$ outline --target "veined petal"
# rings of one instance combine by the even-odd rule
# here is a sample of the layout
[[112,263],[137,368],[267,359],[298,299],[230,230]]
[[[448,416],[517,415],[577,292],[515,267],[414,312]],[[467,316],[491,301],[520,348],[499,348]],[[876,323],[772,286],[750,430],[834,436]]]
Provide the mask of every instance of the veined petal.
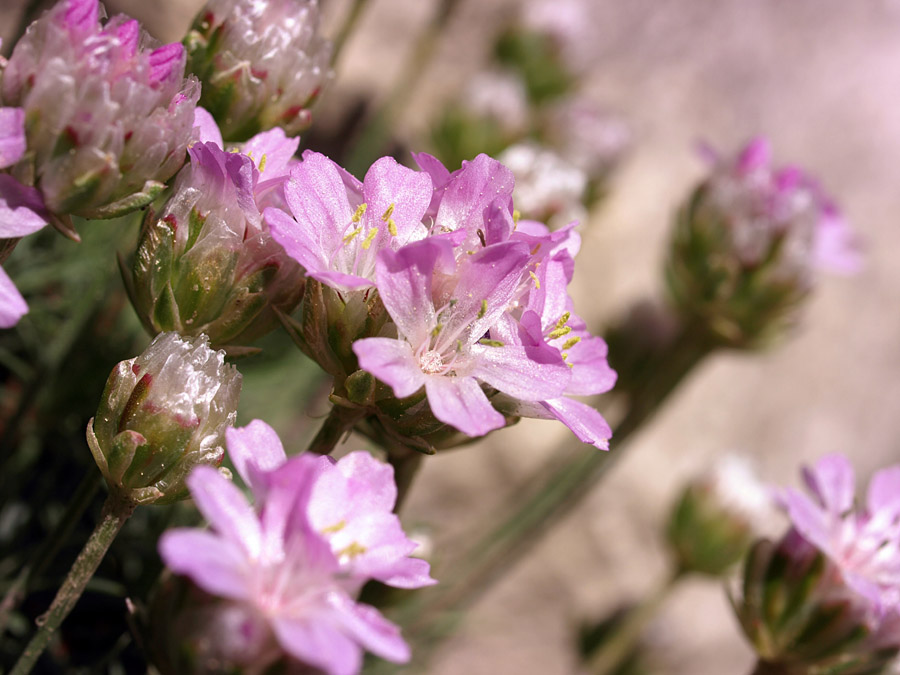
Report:
[[[350,482],[352,493],[351,511],[360,514],[375,511],[391,512],[396,502],[397,490],[394,480],[394,471],[392,466],[375,458],[368,452],[362,450],[353,452],[340,459],[335,466],[337,472]],[[319,481],[320,486],[328,477],[324,476]]]
[[27,304],[11,280],[2,268],[0,268],[0,328],[9,328],[15,325],[19,320],[28,310]]
[[433,375],[426,377],[425,385],[429,404],[433,413],[437,419],[472,437],[482,436],[505,425],[505,417],[494,409],[474,377],[460,377]]
[[570,370],[565,364],[557,350],[544,346],[513,346],[495,347],[476,344],[471,347],[474,365],[472,374],[493,387],[509,395],[523,400],[540,401],[561,396],[565,390],[571,377]]
[[240,490],[213,468],[206,466],[197,466],[186,480],[196,505],[200,511],[222,537],[242,548],[250,558],[258,558],[261,552],[261,530],[259,520]]
[[291,170],[290,163],[296,152],[300,141],[299,137],[289,138],[279,126],[270,130],[260,133],[248,140],[241,148],[242,153],[251,157],[260,171],[261,176],[268,180],[289,174]]
[[365,174],[363,192],[365,201],[368,207],[364,216],[371,227],[377,227],[382,233],[381,238],[387,240],[391,239],[388,222],[384,217],[390,209],[389,219],[393,220],[397,232],[396,237],[400,245],[407,243],[411,239],[415,239],[415,231],[425,229],[421,221],[431,200],[433,190],[431,180],[427,174],[410,169],[399,164],[391,157],[384,157],[375,162]]
[[283,247],[288,256],[295,260],[309,272],[313,271],[324,270],[327,264],[315,233],[306,228],[300,227],[294,219],[282,210],[273,207],[269,207],[264,210],[263,216],[273,239]]
[[360,367],[392,387],[396,396],[402,398],[412,395],[422,387],[426,378],[420,367],[409,343],[404,340],[398,340],[387,338],[364,338],[353,343],[353,351],[357,355]]
[[590,406],[579,401],[563,397],[544,401],[543,405],[552,412],[555,417],[569,428],[579,440],[585,443],[589,443],[602,450],[608,450],[612,431],[608,424],[599,412]]
[[214,118],[208,111],[198,105],[194,112],[193,135],[195,142],[205,143],[211,142],[224,150],[224,143],[221,132]]
[[584,335],[581,340],[567,349],[568,356],[567,362],[573,365],[571,371],[572,377],[566,390],[566,394],[579,395],[590,395],[603,393],[612,389],[617,379],[617,373],[609,365],[607,358],[607,346],[604,340],[599,337]]
[[455,265],[452,244],[448,241],[432,237],[406,245],[396,252],[386,248],[379,252],[376,268],[376,284],[385,307],[402,335],[415,347],[429,339],[431,330],[436,324],[435,309],[432,297],[432,284],[435,268]]
[[207,592],[238,600],[250,600],[247,582],[251,572],[242,551],[232,542],[212,532],[191,528],[182,528],[166,531],[159,539],[159,552],[168,567],[178,574],[187,576]]
[[320,153],[304,153],[302,162],[293,168],[284,189],[287,203],[296,222],[296,227],[302,230],[304,238],[317,242],[321,257],[326,259],[341,246],[345,228],[350,224],[353,213],[347,194],[347,189],[335,163]]
[[829,526],[832,521],[825,510],[804,494],[790,488],[785,490],[782,496],[782,501],[793,524],[803,537],[822,551],[831,553],[831,532]]
[[444,230],[454,230],[465,229],[473,235],[483,224],[485,211],[497,197],[502,196],[511,199],[514,185],[514,178],[512,171],[497,161],[481,153],[472,161],[464,162],[461,170],[453,174],[445,188],[437,215],[437,225]]

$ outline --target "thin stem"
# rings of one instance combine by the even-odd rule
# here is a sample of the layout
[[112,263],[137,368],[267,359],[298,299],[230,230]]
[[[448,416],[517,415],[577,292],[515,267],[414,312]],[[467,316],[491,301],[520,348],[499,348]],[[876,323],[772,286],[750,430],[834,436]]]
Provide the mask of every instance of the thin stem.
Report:
[[340,442],[345,433],[351,431],[354,426],[365,414],[365,410],[345,407],[338,405],[333,405],[332,409],[308,447],[307,452],[324,455],[329,455]]
[[74,563],[47,612],[37,619],[38,630],[8,675],[27,675],[32,669],[53,635],[74,607],[121,528],[134,511],[135,503],[111,493],[104,505],[100,521]]
[[414,450],[405,449],[405,453],[388,451],[388,461],[394,469],[394,476],[397,487],[397,500],[394,509],[395,513],[399,513],[421,465],[424,454]]
[[[690,371],[717,347],[703,331],[692,325],[687,325],[672,343],[656,357],[658,367],[650,370],[652,374],[636,387],[627,414],[613,432],[614,449],[602,453],[594,448],[580,449],[575,456],[557,468],[549,468],[536,478],[537,487],[523,491],[527,496],[471,548],[454,567],[451,576],[444,575],[441,584],[428,594],[423,593],[418,605],[409,608],[408,616],[400,617],[408,633],[414,633],[427,644],[437,639],[437,633],[449,634],[446,624],[447,617],[456,616],[498,578],[508,572],[540,539],[555,523],[577,506],[622,455],[624,442],[649,419]],[[566,451],[565,447],[553,456],[558,457]]]
[[52,562],[59,550],[69,538],[73,529],[93,501],[101,485],[101,476],[95,471],[89,471],[76,490],[71,503],[37,551],[31,561],[22,568],[19,574],[9,587],[0,605],[0,636],[4,633],[13,611],[24,597],[28,584],[32,578],[39,578],[48,565]]
[[630,609],[619,623],[615,625],[599,646],[592,652],[587,660],[586,671],[595,675],[612,675],[634,651],[646,627],[656,615],[660,607],[683,576],[682,572],[676,572],[667,577],[663,584]]
[[368,0],[354,0],[353,3],[345,20],[333,42],[332,61],[333,66],[336,64],[349,36],[353,33],[357,25]]

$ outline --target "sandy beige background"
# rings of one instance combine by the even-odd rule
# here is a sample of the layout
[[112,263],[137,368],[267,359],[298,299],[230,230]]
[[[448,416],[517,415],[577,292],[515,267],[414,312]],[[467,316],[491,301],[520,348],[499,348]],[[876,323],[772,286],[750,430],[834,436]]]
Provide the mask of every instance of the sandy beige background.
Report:
[[[477,605],[460,633],[445,645],[431,671],[440,675],[569,674],[576,670],[571,644],[576,624],[652,587],[666,567],[657,532],[682,481],[723,451],[735,448],[755,456],[767,480],[795,481],[797,463],[835,450],[850,453],[863,475],[900,458],[900,62],[900,2],[896,0],[680,0],[595,0],[593,27],[598,52],[589,87],[598,100],[621,112],[635,128],[635,148],[616,178],[612,196],[586,230],[573,291],[579,311],[599,328],[629,302],[660,290],[659,272],[670,214],[703,170],[691,147],[701,137],[726,150],[761,132],[772,137],[778,159],[804,165],[821,177],[867,243],[866,271],[852,279],[823,279],[800,333],[778,350],[763,356],[720,355],[698,370],[651,425],[637,436],[603,486]],[[483,519],[526,478],[548,462],[565,434],[553,424],[524,423],[473,448],[428,460],[406,510],[407,520],[433,526],[439,550],[477,519]],[[751,661],[719,587],[689,582],[673,596],[651,632],[673,674],[714,675],[748,672]],[[373,0],[344,56],[336,83],[319,114],[325,118],[354,92],[383,93],[395,77],[413,39],[432,13],[436,0]],[[433,64],[400,123],[409,140],[426,127],[429,115],[484,63],[487,39],[515,1],[466,0],[446,29]],[[199,3],[195,0],[120,0],[106,3],[142,19],[161,39],[179,39]],[[346,3],[329,1],[325,7],[328,27],[338,24]],[[7,29],[22,3],[4,0],[0,25]]]

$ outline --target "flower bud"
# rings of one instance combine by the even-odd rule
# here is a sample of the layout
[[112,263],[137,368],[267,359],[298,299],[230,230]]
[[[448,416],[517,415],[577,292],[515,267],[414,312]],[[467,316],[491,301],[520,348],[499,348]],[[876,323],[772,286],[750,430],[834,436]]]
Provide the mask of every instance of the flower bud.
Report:
[[87,439],[95,459],[111,489],[139,504],[173,502],[186,496],[184,479],[193,467],[200,464],[218,465],[224,456],[224,430],[234,423],[242,378],[233,366],[224,364],[224,353],[210,350],[207,337],[184,338],[174,333],[163,333],[138,357],[118,363],[109,377],[96,415],[88,424]]
[[[261,175],[250,156],[225,151],[211,143],[197,143],[189,150],[191,163],[180,172],[173,194],[159,214],[147,213],[133,267],[131,294],[137,311],[151,333],[173,330],[186,335],[207,334],[214,348],[238,348],[273,330],[279,324],[275,310],[291,312],[303,294],[303,270],[272,238],[262,221],[257,200],[260,192],[271,187],[271,179],[259,186]],[[266,154],[259,159],[264,178],[279,178],[277,165],[265,170]],[[269,134],[284,136],[280,130]]]
[[165,182],[182,166],[192,131],[195,105],[200,93],[196,78],[184,79],[185,50],[178,43],[156,47],[135,21],[120,15],[101,25],[98,0],[62,0],[31,26],[15,48],[4,71],[0,91],[4,105],[24,108],[27,148],[25,155],[10,171],[24,185],[38,187],[48,210],[55,215],[73,214],[89,218],[111,218],[146,205],[161,192]]
[[860,264],[852,234],[832,203],[813,179],[793,167],[774,170],[770,165],[770,147],[763,138],[752,141],[736,159],[727,162],[716,158],[712,175],[697,188],[678,214],[666,271],[670,293],[680,312],[699,322],[726,345],[742,348],[760,347],[780,335],[798,320],[798,309],[813,288],[816,271],[823,267],[852,273]]
[[249,0],[210,0],[199,13],[185,41],[189,56],[189,70],[198,76],[202,83],[201,104],[213,114],[227,141],[242,141],[259,132],[279,126],[291,137],[311,124],[310,107],[333,72],[330,68],[331,44],[319,35],[319,12],[316,0],[274,0],[268,3]]
[[764,524],[767,517],[774,515],[770,495],[754,474],[747,461],[737,456],[729,455],[718,461],[708,473],[691,482],[686,488],[671,515],[667,533],[670,545],[675,554],[677,567],[682,571],[717,576],[724,574],[746,554],[760,526]]

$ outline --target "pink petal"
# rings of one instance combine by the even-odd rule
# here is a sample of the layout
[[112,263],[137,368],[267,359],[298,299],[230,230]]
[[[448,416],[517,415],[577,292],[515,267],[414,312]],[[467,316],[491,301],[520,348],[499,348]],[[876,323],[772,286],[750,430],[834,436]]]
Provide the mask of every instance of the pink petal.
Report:
[[425,385],[429,404],[433,413],[437,419],[473,437],[481,436],[491,431],[505,426],[505,417],[493,408],[474,377],[458,377],[434,375],[426,377]]
[[175,572],[189,577],[199,586],[210,593],[239,600],[253,600],[248,589],[248,583],[253,573],[241,551],[231,542],[220,537],[212,532],[191,528],[181,528],[166,531],[160,538],[158,546],[160,554],[167,566]]
[[359,361],[360,368],[369,372],[392,387],[395,395],[399,398],[410,396],[420,389],[425,383],[425,376],[418,364],[409,343],[404,340],[397,340],[389,338],[364,338],[353,343],[353,350]]
[[838,515],[843,514],[852,508],[855,494],[855,479],[853,467],[845,456],[837,454],[823,456],[813,467],[804,467],[803,472],[804,481],[809,488],[818,498],[822,506],[832,513]]
[[267,483],[264,474],[277,468],[287,461],[287,457],[279,437],[273,428],[261,420],[257,419],[250,422],[247,426],[240,428],[227,428],[226,433],[226,440],[229,456],[239,475],[251,489],[258,500],[265,491]]
[[514,346],[494,347],[475,344],[471,348],[471,353],[475,358],[475,365],[472,374],[493,387],[509,395],[523,400],[540,401],[561,396],[565,390],[571,377],[570,371],[556,349],[544,345],[536,347]]
[[393,467],[389,464],[378,460],[367,451],[355,451],[340,459],[336,465],[336,471],[351,483],[352,491],[353,508],[362,513],[376,511],[392,512],[397,496]]
[[197,105],[194,114],[193,132],[195,142],[205,143],[210,142],[216,145],[220,148],[224,149],[224,142],[220,131],[218,125],[213,117],[208,111]]
[[437,218],[437,225],[442,228],[453,230],[465,229],[474,234],[477,229],[482,228],[485,210],[499,195],[511,199],[514,185],[514,177],[511,171],[499,162],[481,153],[472,161],[463,163],[462,169],[451,177],[442,196]]
[[[242,153],[251,156],[255,163],[267,180],[290,174],[290,165],[299,145],[300,137],[288,138],[282,128],[275,128],[258,134],[247,141],[241,148]],[[265,156],[265,166],[261,165]]]
[[163,82],[175,76],[181,77],[184,67],[185,51],[183,45],[179,43],[171,43],[160,47],[152,51],[149,56],[150,71],[149,80],[151,85]]
[[0,107],[0,169],[12,166],[22,158],[26,149],[26,142],[24,122],[25,114],[24,108]]
[[555,417],[569,428],[579,440],[585,443],[589,443],[602,450],[608,450],[612,432],[607,422],[597,410],[579,401],[563,397],[561,398],[544,401],[543,405],[552,412]]
[[402,663],[409,661],[411,654],[408,646],[402,638],[398,627],[384,618],[377,609],[368,605],[355,603],[347,597],[337,598],[333,605],[338,613],[336,619],[353,637],[369,651],[391,662]]
[[300,227],[294,219],[282,210],[272,207],[267,207],[263,213],[264,219],[269,228],[272,238],[282,246],[287,254],[308,271],[325,269],[327,264],[315,233],[307,228]]
[[67,27],[80,32],[95,31],[99,21],[99,4],[98,0],[68,0],[64,19]]
[[27,313],[28,309],[27,305],[23,298],[11,280],[2,268],[0,268],[0,328],[9,328],[15,325],[23,315]]
[[867,507],[870,513],[874,513],[884,509],[895,511],[900,510],[900,466],[894,466],[881,470],[874,474],[870,481],[867,496]]
[[23,185],[10,175],[6,174],[0,174],[0,238],[13,238],[25,236],[39,230],[49,223],[49,215],[40,193],[37,189]]
[[347,189],[335,163],[319,153],[304,153],[302,162],[293,168],[290,179],[285,185],[285,198],[298,227],[306,240],[315,241],[323,259],[327,259],[341,245],[345,229],[350,225],[353,212],[347,194]]
[[424,231],[422,219],[431,200],[433,191],[431,180],[427,174],[413,170],[398,164],[392,157],[383,157],[374,163],[365,175],[363,191],[365,201],[368,207],[365,216],[368,223],[379,228],[387,239],[391,237],[383,217],[393,205],[391,217],[394,221],[397,231],[396,237],[400,245],[407,243],[417,231]]
[[259,557],[261,550],[261,532],[259,520],[241,491],[215,469],[207,466],[198,466],[191,472],[186,481],[196,505],[200,511],[223,538],[243,548],[250,558],[255,559]]
[[318,668],[331,675],[357,675],[362,664],[362,649],[349,637],[328,621],[317,620],[317,617],[295,620],[277,616],[271,623],[278,641],[285,651],[308,665]]

